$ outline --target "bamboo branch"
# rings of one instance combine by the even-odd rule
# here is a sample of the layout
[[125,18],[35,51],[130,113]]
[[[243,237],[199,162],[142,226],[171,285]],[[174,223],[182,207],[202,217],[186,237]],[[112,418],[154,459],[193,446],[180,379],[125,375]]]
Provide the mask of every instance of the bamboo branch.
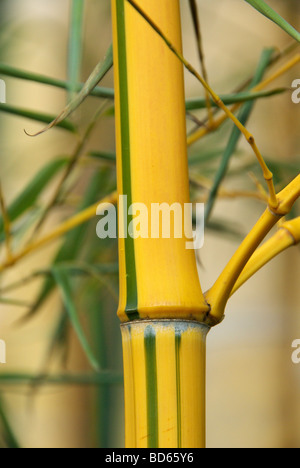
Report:
[[208,318],[208,322],[212,325],[219,323],[223,318],[226,305],[236,282],[251,257],[266,236],[282,217],[287,215],[291,210],[294,203],[300,196],[300,175],[298,175],[289,185],[278,194],[278,207],[272,211],[269,206],[264,213],[244,240],[212,287],[206,294],[206,299],[211,309]]
[[237,281],[231,293],[231,296],[256,273],[268,263],[287,249],[300,243],[300,217],[293,220],[283,223],[279,230],[255,252],[247,264]]

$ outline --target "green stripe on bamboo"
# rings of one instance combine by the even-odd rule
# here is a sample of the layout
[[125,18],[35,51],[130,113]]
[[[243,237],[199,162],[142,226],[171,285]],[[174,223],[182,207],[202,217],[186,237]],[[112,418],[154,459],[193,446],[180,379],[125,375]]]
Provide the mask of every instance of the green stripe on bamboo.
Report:
[[[129,103],[128,88],[127,65],[126,40],[125,19],[125,9],[124,0],[120,0],[116,2],[117,14],[118,36],[118,55],[120,79],[120,101],[121,133],[122,155],[122,175],[123,191],[127,198],[128,204],[132,205],[131,167],[130,160],[130,141],[129,118]],[[135,262],[134,240],[130,235],[125,238],[125,254],[126,272],[127,294],[127,302],[125,311],[129,320],[135,320],[139,319],[138,308],[137,285]],[[127,221],[131,222],[131,217],[127,213],[123,213],[125,226],[127,227]]]
[[158,447],[159,441],[158,432],[159,434],[158,421],[158,404],[157,381],[156,349],[156,330],[150,325],[146,327],[144,334],[145,344],[146,375],[147,387],[147,406],[148,440],[148,448],[154,448]]

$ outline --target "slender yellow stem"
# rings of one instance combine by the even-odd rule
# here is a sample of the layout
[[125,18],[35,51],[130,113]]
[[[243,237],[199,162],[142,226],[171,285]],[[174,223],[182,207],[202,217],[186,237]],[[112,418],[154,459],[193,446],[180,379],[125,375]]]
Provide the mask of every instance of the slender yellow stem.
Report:
[[54,229],[48,234],[25,246],[21,251],[16,253],[11,256],[12,257],[0,266],[0,272],[12,266],[25,257],[41,248],[50,243],[58,239],[68,232],[72,230],[76,227],[86,222],[96,216],[96,212],[99,204],[105,205],[106,204],[116,204],[117,200],[117,195],[115,192],[110,195],[104,198],[95,204],[64,222]]
[[278,201],[278,206],[274,213],[281,216],[285,216],[289,214],[295,202],[300,196],[300,174],[295,178],[279,193],[277,197]]
[[[219,117],[214,119],[213,125],[212,125],[208,123],[204,126],[198,129],[187,137],[187,145],[190,146],[198,141],[210,133],[216,130],[228,119],[227,115],[222,113]],[[230,108],[232,113],[236,111],[240,106],[240,104],[236,104]]]
[[[252,93],[258,92],[266,88],[270,84],[278,78],[293,68],[295,65],[299,63],[300,57],[298,53],[297,55],[290,60],[276,71],[269,77],[264,80],[252,89],[251,90]],[[206,126],[199,129],[190,135],[189,136],[187,142],[189,146],[200,140],[202,138],[209,133],[219,128],[228,118],[227,114],[223,115],[214,120],[213,127],[208,123]],[[241,104],[239,103],[231,107],[230,109],[232,113],[236,112],[240,108]]]
[[162,38],[169,48],[182,63],[189,72],[201,83],[204,88],[211,96],[216,105],[224,112],[226,116],[232,120],[235,125],[240,131],[251,147],[262,169],[264,178],[266,180],[269,192],[269,204],[272,209],[277,207],[278,204],[273,181],[273,175],[267,166],[256,144],[254,136],[249,132],[233,113],[224,103],[218,95],[209,85],[205,80],[190,63],[186,60],[182,54],[172,43],[169,39],[147,13],[133,0],[127,0],[151,26],[161,38]]
[[213,286],[206,294],[206,298],[211,307],[210,318],[211,324],[215,323],[215,324],[222,320],[227,302],[230,296],[232,290],[241,272],[251,256],[264,238],[277,222],[279,218],[267,209],[258,222],[247,236],[227,265]]
[[278,207],[272,211],[269,206],[262,216],[237,250],[213,286],[206,294],[206,299],[209,304],[211,309],[208,321],[211,325],[215,324],[221,321],[224,315],[225,308],[235,284],[244,268],[255,251],[262,241],[270,231],[282,217],[287,215],[291,210],[292,206],[300,195],[300,175],[298,175],[289,185],[278,194]]
[[255,252],[247,264],[237,281],[230,295],[232,295],[259,270],[281,253],[287,249],[300,243],[300,219],[299,217],[293,220],[283,223],[279,230]]
[[271,74],[271,75],[256,86],[253,88],[252,92],[256,92],[260,91],[264,89],[270,84],[281,76],[289,71],[296,65],[300,62],[300,54],[296,54],[295,56],[288,61],[282,66],[277,70]]

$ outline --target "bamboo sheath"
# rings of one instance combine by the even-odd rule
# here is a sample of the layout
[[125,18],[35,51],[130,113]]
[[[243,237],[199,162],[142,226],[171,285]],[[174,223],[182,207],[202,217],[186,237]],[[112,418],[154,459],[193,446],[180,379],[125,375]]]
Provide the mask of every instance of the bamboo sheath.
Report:
[[[120,297],[118,315],[122,323],[124,371],[126,448],[154,448],[205,447],[205,342],[209,327],[201,323],[208,311],[198,276],[195,252],[186,248],[186,239],[182,221],[182,238],[177,238],[174,234],[176,226],[171,225],[170,238],[143,236],[119,236],[119,255]],[[118,195],[126,196],[127,206],[138,203],[147,207],[150,213],[152,204],[180,204],[183,211],[184,203],[190,203],[187,152],[183,68],[180,62],[148,24],[126,0],[112,0],[114,51],[117,166]],[[181,50],[181,30],[179,0],[138,0],[138,4],[159,26],[177,48]],[[124,205],[119,202],[120,227],[127,231],[128,225],[138,221],[137,213],[129,213]]]

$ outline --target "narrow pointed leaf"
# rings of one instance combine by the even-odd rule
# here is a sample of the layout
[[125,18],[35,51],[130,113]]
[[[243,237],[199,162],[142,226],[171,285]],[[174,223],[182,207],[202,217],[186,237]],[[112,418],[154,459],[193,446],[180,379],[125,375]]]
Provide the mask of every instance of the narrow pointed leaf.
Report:
[[99,370],[99,365],[89,344],[86,337],[80,322],[76,308],[72,296],[73,294],[69,278],[65,271],[56,266],[52,268],[54,278],[58,286],[61,293],[62,299],[70,320],[79,340],[86,355],[91,365],[95,370]]
[[88,153],[88,157],[89,156],[96,159],[112,161],[112,162],[116,162],[116,153],[114,152],[95,151],[94,151],[92,151]]
[[0,423],[2,427],[2,435],[4,439],[6,447],[4,448],[15,448],[13,449],[21,448],[17,438],[14,432],[8,417],[6,409],[4,405],[2,397],[0,399]]
[[69,46],[68,51],[68,69],[69,91],[69,102],[73,99],[76,92],[76,87],[79,82],[80,78],[81,65],[82,59],[82,50],[83,28],[84,4],[84,0],[72,0],[70,28]]
[[[11,223],[16,220],[28,210],[33,207],[39,196],[44,191],[55,176],[67,163],[67,158],[60,158],[49,163],[42,168],[9,206],[8,209],[8,216]],[[3,232],[4,226],[2,217],[0,217],[0,239],[3,240]]]
[[[71,262],[75,260],[79,254],[82,244],[82,242],[87,232],[89,224],[85,223],[72,230],[66,235],[65,240],[58,252],[53,262],[54,265],[59,265],[66,262]],[[88,190],[84,196],[81,204],[78,209],[78,213],[92,204],[98,199],[100,198],[102,191],[102,187],[106,185],[104,181],[107,173],[104,169],[95,174],[90,182]],[[47,299],[55,287],[55,283],[51,275],[45,281],[32,310],[25,317],[25,319],[31,318],[39,309]]]
[[[6,104],[0,103],[0,112],[6,113],[17,116],[36,121],[37,122],[48,123],[52,122],[54,118],[53,115],[48,114],[21,108]],[[65,130],[75,133],[77,132],[76,126],[68,120],[63,120],[65,121],[58,122],[57,126]]]
[[84,386],[105,385],[120,385],[123,381],[123,373],[112,370],[104,370],[96,373],[91,373],[79,374],[69,373],[49,375],[45,374],[36,375],[28,373],[0,373],[0,387],[4,386],[35,385],[64,385],[62,386],[69,385],[73,386],[76,385]]
[[[246,102],[264,98],[269,97],[280,94],[288,90],[285,88],[280,88],[272,90],[259,92],[244,92],[233,94],[223,95],[219,95],[224,104],[227,105]],[[186,110],[188,111],[202,109],[206,107],[206,98],[191,98],[186,101]],[[213,107],[217,107],[216,103],[211,99],[211,104]]]
[[268,4],[262,0],[244,0],[248,3],[258,11],[275,23],[297,41],[300,42],[300,33],[283,18],[272,8]]
[[113,59],[112,46],[110,46],[106,55],[103,61],[99,62],[93,71],[85,84],[79,93],[75,97],[63,110],[56,118],[51,121],[49,125],[39,132],[31,136],[37,136],[58,125],[62,125],[65,121],[79,106],[87,97],[102,79],[110,69],[113,64]]
[[[31,72],[16,68],[6,64],[0,62],[0,75],[11,77],[28,81],[42,84],[65,90],[69,90],[70,84],[67,80],[63,80],[50,77],[44,75]],[[114,89],[111,88],[99,87],[98,86],[91,90],[90,95],[101,98],[112,99],[114,98]],[[81,83],[76,85],[76,92],[81,91],[85,84]]]

